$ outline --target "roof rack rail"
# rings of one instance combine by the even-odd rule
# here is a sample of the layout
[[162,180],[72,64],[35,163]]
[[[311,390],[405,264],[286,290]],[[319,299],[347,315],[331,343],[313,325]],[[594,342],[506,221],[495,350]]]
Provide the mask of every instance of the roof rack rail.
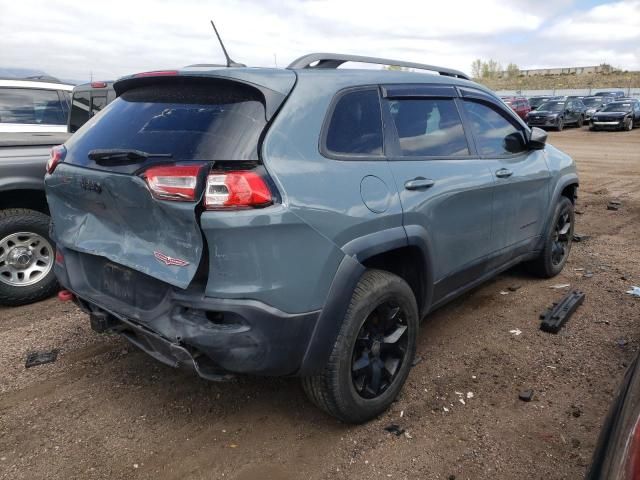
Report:
[[[290,69],[306,69],[311,68],[334,69],[347,62],[354,62],[397,66],[437,72],[441,75],[454,77],[469,80],[468,76],[462,72],[457,70],[436,66],[404,61],[390,59],[353,55],[325,53],[312,53],[303,56],[293,61],[287,68]],[[311,65],[316,62],[316,65]]]

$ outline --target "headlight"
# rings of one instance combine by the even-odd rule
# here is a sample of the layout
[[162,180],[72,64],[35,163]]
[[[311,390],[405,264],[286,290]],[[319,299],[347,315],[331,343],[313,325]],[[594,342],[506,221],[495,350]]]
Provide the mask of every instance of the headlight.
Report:
[[588,109],[587,111],[586,109],[586,114],[592,115],[597,111],[594,109]]

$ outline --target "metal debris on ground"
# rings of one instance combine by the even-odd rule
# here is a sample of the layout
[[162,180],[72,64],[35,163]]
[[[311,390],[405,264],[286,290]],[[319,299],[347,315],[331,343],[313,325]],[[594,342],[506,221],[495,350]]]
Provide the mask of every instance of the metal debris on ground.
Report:
[[567,294],[558,302],[553,304],[553,306],[539,316],[542,320],[540,329],[546,332],[553,333],[557,333],[576,310],[583,302],[586,295],[582,291],[573,290]]
[[585,241],[591,238],[591,236],[582,234],[574,233],[573,240],[575,242],[580,242]]
[[384,428],[384,430],[397,436],[400,436],[405,433],[405,429],[400,428],[398,424],[392,424]]
[[508,295],[509,293],[509,291],[500,291],[500,294],[503,295]]
[[533,390],[530,389],[522,391],[519,395],[519,399],[525,402],[530,402],[533,398],[534,394]]
[[509,333],[514,334],[512,335],[519,336],[522,332],[522,331],[516,328],[509,331]]
[[549,288],[554,289],[561,289],[570,287],[570,284],[557,284],[549,287]]
[[616,200],[611,200],[607,205],[607,210],[618,211],[621,205],[621,202]]
[[38,352],[32,352],[28,353],[25,363],[25,368],[30,368],[39,365],[56,362],[59,351],[58,349],[54,349],[50,351]]
[[640,287],[636,286],[632,286],[630,290],[626,291],[626,293],[631,295],[635,297],[640,297]]

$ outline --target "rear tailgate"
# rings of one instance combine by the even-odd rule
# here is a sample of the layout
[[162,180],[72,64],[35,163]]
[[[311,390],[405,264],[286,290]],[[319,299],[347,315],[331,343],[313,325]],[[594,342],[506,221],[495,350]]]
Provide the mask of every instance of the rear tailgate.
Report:
[[[202,256],[204,243],[199,224],[204,178],[210,166],[223,162],[259,163],[259,141],[267,123],[268,102],[283,101],[286,96],[272,91],[268,94],[253,85],[227,79],[181,76],[173,77],[126,79],[126,89],[116,89],[120,96],[81,128],[66,144],[66,157],[45,180],[53,222],[53,237],[61,246],[80,252],[100,256],[180,288],[186,288],[195,276]],[[192,168],[202,166],[193,176],[190,193],[170,198],[154,196],[145,177],[152,167]],[[151,153],[147,158],[136,157],[96,158],[95,151],[124,150]],[[105,275],[105,272],[88,272],[84,275]],[[103,267],[113,274],[113,264]]]

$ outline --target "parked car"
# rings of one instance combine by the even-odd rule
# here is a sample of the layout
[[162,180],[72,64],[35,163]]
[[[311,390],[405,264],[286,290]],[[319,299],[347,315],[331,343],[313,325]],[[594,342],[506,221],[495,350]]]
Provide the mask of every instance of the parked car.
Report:
[[504,102],[513,109],[520,118],[524,119],[531,110],[531,108],[527,99],[523,97],[510,97],[501,97]]
[[[578,177],[573,159],[546,143],[546,132],[530,128],[492,92],[453,69],[373,58],[332,54],[311,54],[296,60],[287,69],[203,68],[144,73],[123,78],[113,83],[118,98],[54,151],[45,180],[53,220],[52,235],[57,244],[55,272],[98,331],[117,332],[156,359],[173,366],[189,366],[205,379],[220,380],[231,374],[297,375],[314,404],[346,422],[361,423],[386,410],[404,385],[415,354],[419,322],[427,313],[521,261],[543,278],[555,276],[563,269],[571,248]],[[337,69],[346,62],[396,65],[435,71],[441,75],[378,69]]]
[[542,104],[548,101],[558,100],[562,100],[563,98],[564,97],[556,96],[533,96],[528,99],[530,106],[532,110],[537,110],[540,106]]
[[53,269],[54,257],[54,244],[49,236],[49,212],[45,196],[43,179],[46,165],[52,147],[65,141],[69,135],[65,133],[30,132],[24,133],[14,133],[0,132],[0,305],[19,305],[43,299],[55,293],[58,287]]
[[613,97],[614,99],[626,97],[623,91],[621,90],[612,90],[610,91],[602,91],[595,93],[594,92],[594,96],[604,96]]
[[589,122],[594,113],[602,109],[602,108],[613,100],[613,97],[601,96],[593,96],[589,97],[584,97],[582,100],[585,105],[586,109],[585,114],[585,122]]
[[630,131],[635,127],[640,125],[640,101],[633,99],[618,101],[609,103],[603,108],[592,116],[590,129],[595,130],[605,129],[624,130]]
[[586,113],[586,106],[579,100],[548,101],[544,103],[536,110],[529,113],[526,118],[526,121],[529,126],[536,126],[546,128],[554,128],[560,132],[567,124],[572,124],[578,127],[582,127]]
[[590,468],[585,480],[606,480],[610,479],[631,480],[636,479],[640,468],[640,360],[637,356],[627,370],[601,430]]
[[66,132],[66,127],[70,101],[70,93],[74,86],[55,82],[48,76],[45,81],[37,79],[24,80],[18,79],[0,79],[0,132],[28,133],[33,132]]
[[113,82],[97,81],[76,86],[73,90],[71,100],[71,111],[68,120],[68,130],[71,134],[75,132],[94,115],[103,109],[109,103],[114,100],[116,95],[113,86]]

